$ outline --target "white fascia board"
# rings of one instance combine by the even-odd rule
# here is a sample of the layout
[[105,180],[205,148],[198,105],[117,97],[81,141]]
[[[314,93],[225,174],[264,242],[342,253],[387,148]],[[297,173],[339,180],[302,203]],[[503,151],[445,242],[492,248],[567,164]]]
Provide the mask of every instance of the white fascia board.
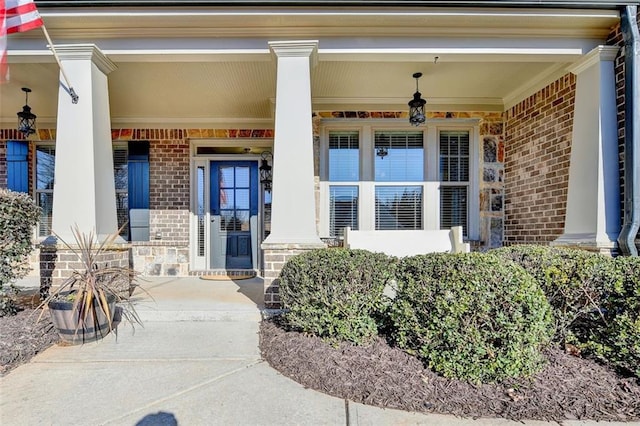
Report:
[[606,36],[610,27],[620,20],[617,10],[552,9],[442,8],[385,7],[371,8],[360,7],[356,8],[327,7],[310,9],[297,7],[281,8],[248,8],[232,7],[184,9],[176,8],[124,8],[112,9],[102,8],[44,9],[42,14],[52,35],[66,38],[75,37],[132,37],[144,35],[152,37],[166,37],[168,31],[177,37],[194,36],[209,36],[222,37],[231,35],[241,37],[254,36],[269,37],[322,36],[427,35],[472,35],[501,34],[506,37],[519,34],[531,36],[600,37]]

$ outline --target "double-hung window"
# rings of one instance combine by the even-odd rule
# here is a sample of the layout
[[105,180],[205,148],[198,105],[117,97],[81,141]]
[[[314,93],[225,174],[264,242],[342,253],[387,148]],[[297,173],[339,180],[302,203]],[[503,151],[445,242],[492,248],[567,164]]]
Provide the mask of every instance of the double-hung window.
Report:
[[473,159],[477,157],[478,128],[465,123],[442,122],[415,130],[392,125],[387,128],[369,123],[357,127],[349,123],[350,130],[331,125],[325,132],[321,187],[322,212],[320,222],[323,237],[341,238],[345,228],[382,231],[393,230],[448,229],[455,226],[462,226],[464,235],[469,238],[477,238],[479,214],[473,215],[469,212],[478,211],[478,182],[471,178],[476,175],[477,165]]
[[375,230],[423,229],[423,202],[424,156],[423,133],[419,131],[407,132],[398,131],[390,132],[375,131],[374,141],[375,159],[374,163],[375,175]]
[[330,183],[329,190],[329,227],[331,236],[342,236],[345,228],[358,229],[359,223],[358,219],[359,199],[360,162],[359,131],[349,132],[332,132],[329,137],[329,179]]
[[[35,190],[36,204],[41,207],[41,215],[38,230],[38,236],[45,237],[52,234],[53,187],[55,178],[55,145],[36,145],[35,178]],[[126,146],[114,146],[113,151],[114,172],[116,196],[116,203],[118,226],[121,230],[121,236],[128,241],[130,227],[124,225],[128,220],[128,183],[127,160],[128,151]]]
[[470,163],[470,144],[468,131],[439,131],[439,169],[441,185],[440,190],[440,229],[446,229],[456,226],[462,226],[464,235],[467,235],[468,227],[469,173]]

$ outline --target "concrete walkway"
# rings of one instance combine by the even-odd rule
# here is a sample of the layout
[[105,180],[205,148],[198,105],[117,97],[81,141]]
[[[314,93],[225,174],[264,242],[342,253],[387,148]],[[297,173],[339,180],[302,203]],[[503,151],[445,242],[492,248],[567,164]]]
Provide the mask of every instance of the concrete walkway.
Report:
[[[235,281],[207,281],[196,278],[157,278],[143,284],[155,301],[144,295],[134,295],[144,326],[135,328],[135,333],[125,324],[120,325],[117,335],[113,334],[98,342],[69,347],[54,346],[0,379],[0,425],[273,425],[447,425],[519,425],[523,423],[492,419],[463,419],[441,415],[425,415],[372,407],[350,402],[307,389],[280,374],[261,359],[258,347],[258,331],[262,298],[262,281],[258,279]],[[570,421],[562,424],[573,426],[597,424],[593,422]],[[529,421],[526,425],[541,425],[549,423]]]

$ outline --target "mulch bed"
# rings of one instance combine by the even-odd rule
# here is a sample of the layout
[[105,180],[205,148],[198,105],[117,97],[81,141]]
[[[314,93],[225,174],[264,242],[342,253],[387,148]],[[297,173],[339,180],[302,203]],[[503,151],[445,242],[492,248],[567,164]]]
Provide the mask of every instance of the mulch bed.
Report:
[[360,347],[343,343],[335,347],[314,336],[284,329],[276,320],[263,320],[260,330],[260,347],[263,358],[275,369],[306,387],[337,397],[370,405],[409,411],[448,414],[464,417],[502,417],[514,420],[534,420],[557,421],[568,419],[581,419],[627,421],[640,420],[640,381],[634,378],[622,377],[610,369],[595,362],[570,355],[558,349],[550,349],[545,352],[548,362],[545,368],[531,379],[509,381],[501,384],[486,384],[477,386],[461,381],[444,378],[425,368],[420,361],[399,349],[390,347],[384,340],[379,338],[369,345]]
[[41,320],[37,322],[39,313],[35,312],[34,308],[38,306],[40,298],[33,292],[28,292],[19,296],[17,302],[21,311],[14,315],[0,317],[0,376],[5,375],[18,366],[27,362],[37,354],[56,343],[60,339],[47,314]]

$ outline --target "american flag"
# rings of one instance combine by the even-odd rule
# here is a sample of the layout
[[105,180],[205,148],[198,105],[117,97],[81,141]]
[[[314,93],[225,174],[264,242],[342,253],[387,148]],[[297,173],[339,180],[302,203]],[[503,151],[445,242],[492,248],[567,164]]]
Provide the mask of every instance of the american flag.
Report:
[[28,31],[43,26],[43,21],[39,13],[33,0],[0,0],[0,83],[8,80],[7,51],[7,34]]

